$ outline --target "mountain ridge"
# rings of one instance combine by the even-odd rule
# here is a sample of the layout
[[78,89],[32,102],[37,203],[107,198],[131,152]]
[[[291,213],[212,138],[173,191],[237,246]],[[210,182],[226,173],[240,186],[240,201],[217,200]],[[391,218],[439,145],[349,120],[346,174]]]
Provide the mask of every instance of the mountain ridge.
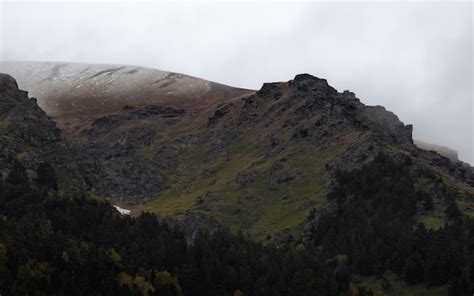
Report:
[[62,130],[69,132],[80,130],[89,125],[93,119],[120,111],[124,106],[166,105],[172,107],[193,110],[199,110],[228,99],[252,92],[251,90],[236,88],[179,73],[170,72],[149,68],[126,65],[42,62],[0,62],[0,72],[7,72],[18,79],[20,86],[29,90],[32,96],[38,98],[38,103],[43,110],[58,123]]
[[[27,93],[21,90],[11,76],[2,74],[0,78],[0,122],[3,154],[0,158],[3,176],[10,176],[21,163],[33,180],[39,167],[49,167],[57,172],[59,192],[72,191],[131,207],[133,215],[137,216],[144,212],[154,212],[164,219],[171,229],[180,229],[191,239],[196,238],[202,229],[212,232],[242,232],[253,239],[277,246],[301,246],[341,268],[352,268],[350,274],[372,275],[379,269],[382,283],[387,281],[385,272],[391,271],[412,284],[427,283],[446,286],[452,280],[453,289],[469,289],[467,275],[459,275],[456,271],[444,276],[432,274],[431,264],[441,265],[447,260],[456,266],[465,265],[469,257],[470,223],[474,217],[474,167],[416,147],[412,138],[412,126],[403,124],[396,115],[379,106],[366,106],[350,91],[339,92],[322,79],[306,74],[300,74],[290,81],[264,84],[258,92],[229,100],[199,111],[160,105],[126,106],[116,112],[92,119],[90,125],[75,133],[65,135]],[[430,252],[439,252],[437,245],[430,248],[412,242],[415,238],[422,237],[422,243],[450,236],[458,251],[467,250],[461,257],[420,259]],[[398,236],[397,245],[403,249],[401,260],[391,258],[392,251],[378,253],[378,248],[390,249],[392,237],[389,230]],[[411,247],[420,249],[415,256],[406,257]],[[380,241],[375,230],[387,233]],[[375,231],[365,231],[364,225],[369,225]],[[353,242],[346,247],[339,242],[349,241]],[[427,276],[420,277],[420,267]],[[346,233],[340,229],[353,229]]]
[[[85,110],[89,115],[80,114],[75,110],[79,106],[71,106],[62,114],[57,112],[56,104],[69,104],[71,99],[64,100],[65,97],[80,96],[79,94],[74,94],[75,88],[81,84],[81,80],[74,77],[89,69],[89,78],[94,75],[98,77],[102,76],[107,77],[114,73],[104,71],[114,69],[119,72],[135,74],[140,71],[146,72],[157,81],[161,76],[164,85],[171,84],[172,80],[178,80],[182,77],[187,77],[192,81],[196,81],[206,84],[212,84],[216,89],[209,103],[205,93],[198,95],[199,101],[204,104],[199,109],[213,108],[212,105],[218,105],[228,99],[237,99],[241,96],[251,94],[257,91],[232,87],[191,76],[173,72],[159,70],[152,68],[122,64],[99,64],[46,61],[42,62],[32,61],[0,61],[0,72],[7,72],[20,81],[20,87],[29,90],[31,96],[36,97],[40,106],[58,125],[60,129],[68,135],[85,129],[90,126],[91,122],[99,117],[114,113],[127,106],[142,106],[159,103],[157,104],[178,108],[190,108],[194,103],[183,104],[176,103],[176,99],[153,99],[154,95],[163,96],[163,91],[153,89],[148,86],[144,88],[150,88],[142,97],[148,97],[143,103],[128,99],[129,104],[123,102],[118,106],[98,112],[101,108],[96,103],[94,108],[86,106]],[[426,150],[433,150],[455,161],[459,161],[456,151],[438,144],[427,143],[414,139],[420,147]],[[100,94],[107,86],[103,85],[99,88],[89,90],[98,100],[103,99],[107,102],[114,98],[109,95]],[[70,73],[68,77],[59,83],[71,86],[67,88],[59,84],[52,84],[51,80],[65,70]],[[127,91],[122,96],[132,98],[136,94]],[[61,88],[65,89],[62,95],[51,94]],[[78,72],[71,71],[74,67],[82,69]],[[132,84],[134,90],[142,86]],[[190,100],[186,95],[179,100]],[[169,80],[166,75],[177,76]],[[49,80],[51,85],[42,85]],[[77,81],[72,82],[67,80]],[[105,83],[100,81],[98,83]]]

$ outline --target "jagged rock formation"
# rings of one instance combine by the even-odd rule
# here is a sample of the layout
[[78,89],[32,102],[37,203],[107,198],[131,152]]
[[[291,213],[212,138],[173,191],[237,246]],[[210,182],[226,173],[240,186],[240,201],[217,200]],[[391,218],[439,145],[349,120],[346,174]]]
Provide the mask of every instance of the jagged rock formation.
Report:
[[26,92],[18,89],[17,83],[11,76],[4,74],[0,74],[0,113],[2,117],[2,133],[3,137],[2,146],[3,157],[8,160],[12,159],[19,153],[25,152],[29,149],[34,149],[41,150],[45,147],[60,140],[60,130],[49,120],[44,112],[38,106],[35,99],[29,99]]
[[70,187],[76,188],[84,186],[82,175],[77,165],[74,149],[66,142],[62,139],[60,131],[45,113],[42,109],[38,107],[36,99],[32,98],[28,98],[27,92],[19,89],[17,83],[14,78],[9,75],[4,74],[0,74],[0,149],[2,153],[0,157],[0,171],[3,175],[7,172],[14,159],[18,159],[22,161],[31,174],[36,170],[37,166],[44,162],[48,162],[56,168],[59,173],[62,184],[66,184]]

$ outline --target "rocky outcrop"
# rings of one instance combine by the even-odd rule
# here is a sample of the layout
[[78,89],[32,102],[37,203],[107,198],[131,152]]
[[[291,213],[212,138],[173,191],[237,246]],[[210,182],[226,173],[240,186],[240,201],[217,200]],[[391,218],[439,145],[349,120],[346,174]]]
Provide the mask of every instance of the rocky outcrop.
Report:
[[34,167],[46,153],[50,146],[60,141],[60,132],[41,109],[38,106],[35,99],[29,99],[26,91],[18,90],[18,86],[13,77],[5,74],[0,74],[0,124],[2,141],[0,142],[2,152],[1,159],[6,163],[11,163],[14,158],[28,158],[30,167]]
[[87,190],[88,186],[86,184],[77,161],[76,154],[77,149],[61,137],[61,131],[56,127],[54,123],[37,104],[36,99],[28,97],[28,92],[18,89],[18,85],[13,77],[5,74],[0,74],[0,149],[2,152],[0,159],[1,170],[8,169],[13,160],[17,159],[21,160],[30,173],[34,173],[39,165],[45,162],[49,163],[57,172],[60,187],[66,187],[79,190]]

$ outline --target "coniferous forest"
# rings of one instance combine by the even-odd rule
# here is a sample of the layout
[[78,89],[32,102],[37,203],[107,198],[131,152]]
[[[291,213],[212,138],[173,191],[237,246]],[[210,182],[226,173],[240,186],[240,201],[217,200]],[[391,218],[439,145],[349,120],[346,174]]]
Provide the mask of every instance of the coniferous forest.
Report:
[[[36,178],[30,179],[21,161],[15,161],[9,175],[0,182],[1,211],[0,228],[0,287],[3,295],[347,295],[354,292],[349,283],[353,274],[369,275],[376,274],[383,279],[385,271],[389,270],[397,274],[410,284],[427,283],[432,286],[449,285],[451,295],[467,295],[473,289],[474,261],[474,222],[461,216],[454,202],[447,209],[451,222],[445,227],[434,231],[412,221],[417,201],[430,208],[432,202],[425,195],[416,191],[409,172],[412,163],[409,158],[396,162],[391,158],[381,155],[363,169],[338,175],[338,183],[327,197],[337,204],[337,210],[321,216],[319,225],[311,231],[311,253],[295,243],[284,247],[266,246],[246,238],[241,234],[218,232],[211,235],[203,231],[192,241],[187,240],[182,233],[161,222],[155,214],[145,213],[138,217],[122,216],[106,201],[82,194],[59,192],[54,169],[47,162],[38,166]],[[357,295],[372,295],[372,291],[359,288]],[[342,264],[331,258],[341,258],[341,253],[345,259]]]
[[337,276],[331,269],[303,250],[292,248],[275,248],[250,241],[240,234],[215,233],[211,236],[204,232],[200,233],[192,243],[187,241],[182,233],[170,229],[153,214],[143,214],[136,218],[121,215],[107,202],[83,195],[68,194],[57,191],[57,183],[54,170],[48,163],[38,166],[37,178],[30,180],[22,163],[16,160],[11,172],[0,184],[0,290],[3,295],[330,295],[345,294],[348,289],[348,281]]
[[[449,294],[454,295],[469,295],[474,289],[474,221],[467,217],[463,217],[454,200],[454,194],[442,184],[441,189],[448,205],[446,211],[449,221],[445,226],[437,230],[427,229],[424,224],[414,222],[417,204],[429,209],[433,207],[432,197],[416,190],[410,171],[413,166],[410,158],[397,160],[380,154],[374,161],[362,169],[340,174],[338,178],[339,183],[327,197],[337,204],[337,210],[321,217],[319,226],[312,231],[312,242],[316,248],[320,249],[323,257],[331,257],[340,254],[350,254],[349,259],[352,273],[357,273],[365,275],[375,274],[382,278],[385,271],[392,271],[411,284],[426,283],[430,286],[449,285]],[[386,290],[391,290],[387,281]],[[430,173],[425,177],[434,178]]]

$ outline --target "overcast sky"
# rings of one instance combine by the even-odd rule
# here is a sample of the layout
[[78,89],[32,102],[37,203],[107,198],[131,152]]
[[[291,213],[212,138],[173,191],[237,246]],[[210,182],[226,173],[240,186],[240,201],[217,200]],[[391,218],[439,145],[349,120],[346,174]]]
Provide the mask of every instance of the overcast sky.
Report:
[[131,64],[179,72],[235,86],[256,89],[265,81],[288,81],[298,73],[306,72],[326,79],[340,91],[350,89],[366,104],[383,105],[398,115],[403,122],[414,124],[414,138],[451,147],[459,151],[461,159],[474,164],[473,139],[473,37],[472,20],[473,6],[471,2],[421,3],[396,2],[386,3],[361,2],[355,3],[304,2],[300,3],[202,3],[156,3],[110,2],[101,4],[44,2],[36,3],[0,1],[0,60],[54,61]]

